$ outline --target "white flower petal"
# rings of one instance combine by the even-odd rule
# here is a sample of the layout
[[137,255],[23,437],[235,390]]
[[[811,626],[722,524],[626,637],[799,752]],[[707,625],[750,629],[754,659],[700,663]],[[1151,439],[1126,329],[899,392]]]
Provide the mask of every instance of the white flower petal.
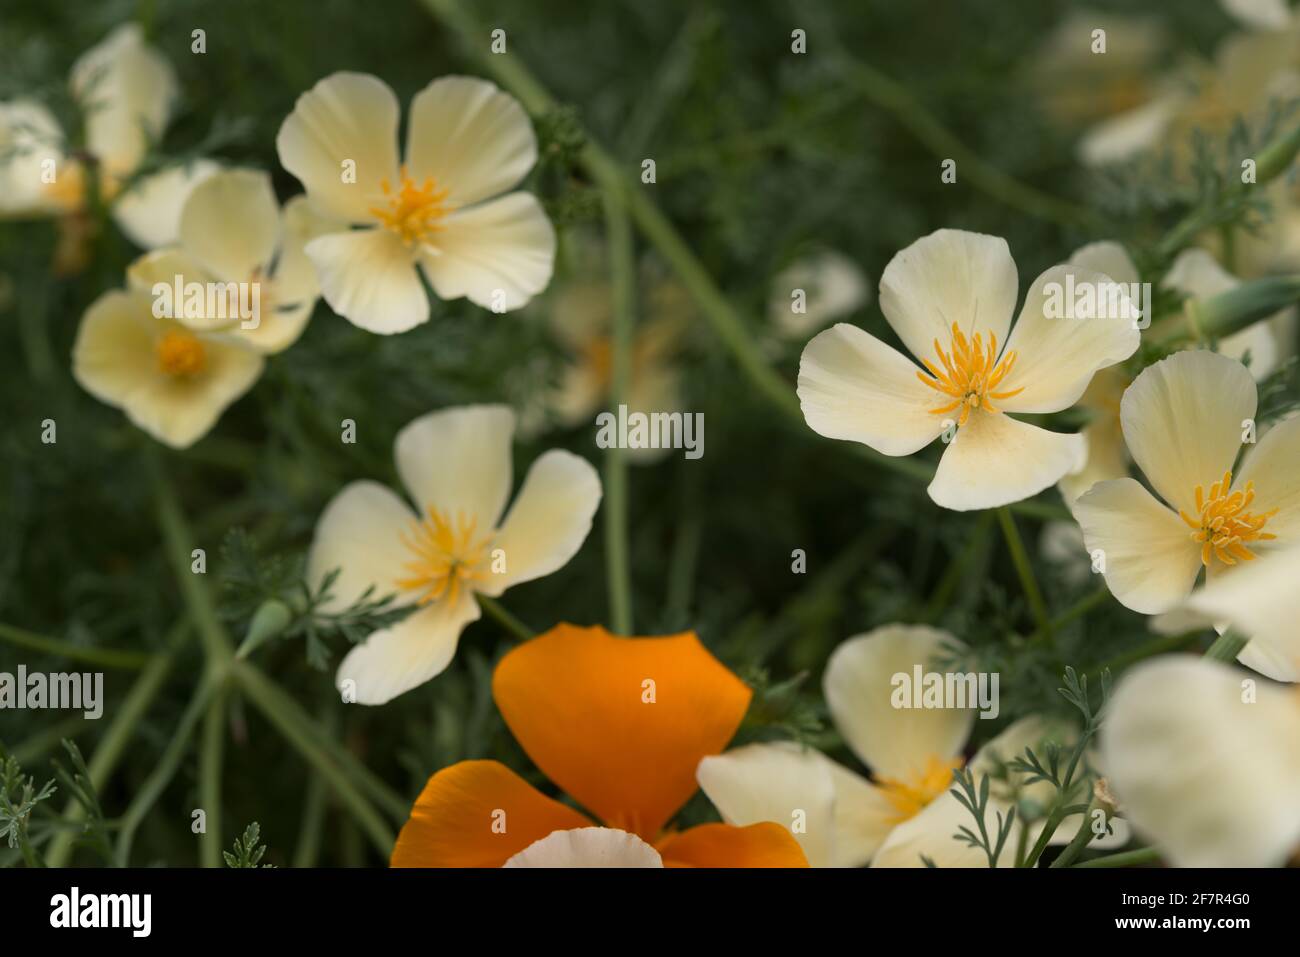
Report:
[[1293,416],[1274,425],[1258,439],[1258,443],[1246,452],[1238,475],[1233,483],[1234,489],[1243,489],[1247,482],[1253,482],[1256,498],[1250,510],[1256,513],[1277,508],[1278,512],[1269,519],[1263,531],[1277,535],[1282,543],[1300,542],[1300,416]]
[[261,171],[242,169],[219,171],[196,186],[189,195],[182,211],[180,225],[180,241],[185,250],[219,280],[251,282],[255,272],[265,273],[276,253],[280,230],[280,213],[269,175]]
[[1098,483],[1074,503],[1073,511],[1083,531],[1086,546],[1090,553],[1100,550],[1104,558],[1104,576],[1111,593],[1126,607],[1144,614],[1156,614],[1170,610],[1187,597],[1200,570],[1200,546],[1191,539],[1191,530],[1176,514],[1156,500],[1142,485],[1131,477]]
[[517,496],[499,529],[493,545],[503,552],[507,570],[494,576],[482,592],[494,596],[514,585],[553,573],[569,561],[578,550],[589,533],[602,493],[600,480],[594,468],[585,460],[567,451],[550,450],[533,463]]
[[948,349],[954,323],[969,337],[978,332],[994,332],[999,343],[1005,342],[1018,295],[1018,274],[1005,239],[961,230],[940,229],[912,243],[893,257],[882,274],[880,286],[880,307],[891,326],[914,357],[927,358],[933,356],[936,337],[943,348]]
[[429,316],[428,297],[420,281],[413,257],[397,235],[385,229],[375,228],[336,233],[315,238],[306,245],[305,251],[317,272],[322,296],[334,311],[362,329],[384,335],[402,333],[427,321]]
[[1294,682],[1300,679],[1300,590],[1296,586],[1300,579],[1300,545],[1261,554],[1254,561],[1234,567],[1230,574],[1215,575],[1188,600],[1188,608],[1226,623],[1251,640],[1238,659],[1243,663],[1276,680]]
[[1090,130],[1079,142],[1079,156],[1085,166],[1100,166],[1126,161],[1156,146],[1184,104],[1184,96],[1180,93],[1159,96],[1137,107],[1102,121]]
[[[1096,372],[1130,357],[1140,344],[1138,303],[1128,297],[1128,289],[1105,275],[1067,264],[1048,268],[1032,285],[1005,349],[1017,353],[1012,370],[997,387],[998,392],[1021,390],[1019,394],[995,402],[998,408],[1011,412],[1046,413],[1066,409],[1080,399]],[[1048,314],[1053,307],[1064,310],[1071,287],[1077,292],[1089,289],[1096,298],[1095,310],[1090,315],[1067,318],[1068,313]]]
[[1237,361],[1206,351],[1181,351],[1144,369],[1126,391],[1121,403],[1121,419],[1126,442],[1133,458],[1155,490],[1175,509],[1196,515],[1194,488],[1201,484],[1207,490],[1232,467],[1242,442],[1243,420],[1255,418],[1257,389],[1247,370]]
[[0,217],[14,217],[49,214],[65,209],[56,191],[43,181],[42,174],[48,161],[52,161],[56,182],[59,177],[80,174],[70,169],[65,153],[64,135],[53,115],[42,105],[34,101],[14,100],[0,105]]
[[373,481],[357,481],[347,485],[331,499],[318,520],[307,563],[307,580],[318,587],[327,574],[338,568],[338,574],[330,590],[331,598],[321,606],[325,611],[338,611],[349,607],[369,589],[373,599],[395,594],[395,604],[408,604],[415,596],[401,593],[396,582],[411,575],[404,564],[414,559],[402,540],[409,535],[417,518],[409,506],[391,490]]
[[1102,757],[1110,784],[1135,830],[1148,836],[1175,866],[1194,867],[1269,866],[1283,863],[1300,838],[1300,713],[1290,695],[1260,684],[1255,702],[1243,702],[1244,673],[1219,663],[1187,656],[1171,656],[1135,666],[1121,681],[1111,699],[1101,733]]
[[663,868],[662,858],[656,850],[636,835],[614,828],[589,827],[555,831],[512,856],[504,863],[504,867],[580,868]]
[[186,164],[173,166],[144,177],[115,198],[111,208],[112,215],[118,226],[131,241],[144,248],[151,249],[175,243],[179,239],[182,210],[192,190],[219,169],[218,163],[205,159],[199,159]]
[[357,645],[344,657],[336,676],[336,687],[345,695],[355,693],[355,702],[366,705],[381,705],[422,684],[443,671],[453,659],[463,628],[480,617],[480,607],[468,591],[462,590],[455,601],[441,600],[425,606],[391,627],[372,633],[363,644]]
[[904,674],[911,685],[915,666],[920,665],[924,674],[935,670],[935,660],[949,650],[961,650],[961,643],[944,631],[920,625],[886,625],[843,642],[829,657],[823,681],[825,696],[835,724],[854,753],[879,777],[906,778],[925,770],[929,758],[948,759],[960,753],[970,733],[975,713],[970,709],[940,709],[894,708],[894,675]]
[[947,405],[947,397],[929,388],[917,379],[918,367],[899,352],[854,325],[840,323],[816,336],[805,348],[800,363],[798,394],[806,421],[815,432],[826,437],[860,442],[888,455],[908,455],[924,447],[943,431],[946,416],[933,414],[929,410]]
[[[392,188],[398,184],[397,140],[399,104],[390,87],[374,76],[349,72],[336,72],[318,82],[312,89],[301,95],[280,129],[275,143],[282,166],[302,182],[312,201],[338,220],[355,224],[374,222],[370,208],[388,206],[381,185],[386,179]],[[355,180],[345,182],[345,173],[354,172]]]
[[432,176],[437,187],[449,190],[446,202],[460,207],[499,195],[519,183],[537,161],[537,141],[529,118],[517,100],[488,81],[464,76],[446,76],[433,81],[412,99],[405,161],[413,179],[418,182]]
[[[918,813],[893,829],[872,861],[871,867],[923,867],[927,858],[940,868],[988,868],[988,857],[981,848],[971,846],[954,838],[960,826],[976,829],[974,817],[950,792],[946,791]],[[991,797],[984,813],[986,828],[991,833],[996,830],[998,812],[1005,818],[1011,805]],[[1014,843],[1009,839],[997,861],[999,867],[1014,867]]]
[[993,508],[1029,498],[1083,467],[1086,461],[1086,447],[1081,435],[1056,433],[1017,420],[1001,413],[981,411],[974,412],[944,452],[928,491],[932,500],[943,507],[959,511]]
[[[768,309],[769,319],[783,337],[800,338],[823,328],[833,321],[853,313],[871,300],[871,290],[865,275],[853,260],[838,251],[828,249],[816,251],[794,262],[774,280]],[[797,289],[804,291],[804,312],[794,311],[793,293]]]
[[531,194],[515,192],[447,216],[441,223],[443,230],[434,234],[420,262],[439,299],[449,300],[465,297],[483,308],[505,311],[518,309],[547,287],[553,271],[556,243],[555,232],[540,203]]
[[1222,7],[1245,25],[1253,28],[1267,30],[1283,30],[1291,24],[1291,13],[1285,0],[1221,0]]
[[1140,276],[1136,266],[1123,245],[1110,239],[1087,244],[1074,251],[1068,260],[1069,264],[1104,275],[1118,283],[1132,283],[1140,281]]
[[505,405],[476,405],[450,408],[426,414],[410,422],[399,432],[394,444],[395,463],[402,482],[423,513],[435,508],[453,519],[460,513],[484,535],[496,527],[506,502],[512,481],[512,443],[515,426],[515,414]]

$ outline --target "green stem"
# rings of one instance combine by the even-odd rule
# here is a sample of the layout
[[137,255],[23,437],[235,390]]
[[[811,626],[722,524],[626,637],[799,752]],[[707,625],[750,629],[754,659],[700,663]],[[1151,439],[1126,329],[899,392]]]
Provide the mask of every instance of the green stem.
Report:
[[942,612],[949,604],[953,594],[978,554],[984,547],[989,535],[991,517],[988,512],[983,512],[978,520],[974,531],[967,540],[966,546],[953,558],[930,598],[921,616],[923,621],[930,622],[937,620]]
[[312,775],[309,781],[303,809],[299,834],[292,863],[294,868],[305,868],[314,867],[318,859],[324,824],[326,807],[327,787],[320,775]]
[[[1068,609],[1050,620],[1051,631],[1055,632],[1083,615],[1108,599],[1110,595],[1108,588],[1102,586],[1081,599]],[[1046,639],[1047,635],[1041,631],[1036,631],[1030,638],[1031,642]]]
[[1115,868],[1141,864],[1154,863],[1160,861],[1160,855],[1157,849],[1153,847],[1148,847],[1095,858],[1072,865],[1077,868]]
[[199,857],[201,867],[216,868],[221,866],[222,830],[222,772],[225,740],[226,692],[224,688],[213,695],[205,715],[200,745],[198,785],[199,805],[205,812],[206,828],[200,836]]
[[1229,663],[1234,662],[1249,640],[1240,636],[1231,631],[1227,631],[1216,639],[1204,655],[1206,659]]
[[1106,670],[1116,673],[1133,663],[1155,655],[1178,650],[1186,646],[1201,635],[1202,631],[1193,631],[1175,635],[1163,635],[1149,641],[1132,650],[1111,658],[1090,671],[1099,672]]
[[478,593],[476,598],[482,608],[507,631],[519,640],[524,641],[530,640],[536,636],[536,632],[525,624],[502,606],[497,600]]
[[1052,837],[1065,816],[1064,809],[1058,806],[1051,811],[1039,836],[1029,854],[1024,860],[1024,866],[1028,868],[1034,867],[1044,851],[1048,846]]
[[1095,807],[1095,802],[1091,802],[1083,815],[1083,819],[1078,830],[1070,842],[1056,859],[1050,864],[1050,868],[1063,868],[1068,866],[1073,862],[1092,839],[1091,815]]
[[0,623],[0,639],[14,645],[43,653],[109,668],[134,669],[143,669],[153,661],[155,656],[149,653],[74,645],[66,641],[5,624]]
[[[632,375],[632,340],[634,319],[635,271],[632,237],[621,184],[615,181],[605,185],[604,199],[611,269],[612,305],[610,406],[616,411],[625,403]],[[612,629],[616,634],[631,635],[633,630],[632,601],[630,582],[627,487],[628,475],[626,451],[614,442],[605,452],[605,469],[604,507],[607,578]]]
[[1016,571],[1037,626],[1036,637],[1042,640],[1049,640],[1053,632],[1053,627],[1040,589],[1028,560],[1027,554],[1011,513],[1006,507],[997,508],[997,516],[1009,549]]

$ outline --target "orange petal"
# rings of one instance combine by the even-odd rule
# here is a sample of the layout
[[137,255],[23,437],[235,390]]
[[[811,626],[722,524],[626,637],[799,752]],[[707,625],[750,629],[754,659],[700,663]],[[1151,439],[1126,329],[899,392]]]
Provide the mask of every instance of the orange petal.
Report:
[[390,861],[392,867],[499,867],[513,855],[557,830],[587,827],[592,823],[584,815],[542,794],[507,767],[493,760],[463,761],[440,770],[429,779],[399,835]]
[[494,697],[506,723],[535,764],[552,780],[608,826],[630,831],[650,841],[697,789],[695,770],[702,757],[719,753],[732,738],[748,707],[752,691],[707,651],[692,632],[657,638],[618,638],[599,627],[585,628],[562,624],[509,652],[498,665],[493,678]]
[[773,822],[764,822],[744,827],[721,824],[706,824],[670,835],[662,840],[657,846],[666,867],[762,868],[767,867],[809,867],[805,855],[798,843],[786,828]]

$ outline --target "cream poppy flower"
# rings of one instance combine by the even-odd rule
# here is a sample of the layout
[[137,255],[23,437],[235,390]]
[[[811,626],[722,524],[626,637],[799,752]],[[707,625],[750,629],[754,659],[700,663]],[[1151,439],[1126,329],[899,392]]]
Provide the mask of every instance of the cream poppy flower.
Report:
[[466,77],[442,77],[412,98],[404,162],[399,164],[397,151],[399,104],[391,88],[373,76],[340,71],[322,80],[300,98],[276,137],[281,164],[302,182],[311,201],[335,223],[334,230],[311,241],[305,249],[318,273],[322,294],[333,310],[363,329],[382,334],[401,333],[428,320],[430,306],[419,277],[422,273],[440,299],[468,298],[477,305],[500,311],[518,309],[547,286],[553,270],[555,231],[537,199],[527,192],[504,192],[520,182],[537,160],[537,144],[529,119],[517,101],[487,81]]
[[137,290],[113,291],[101,295],[84,313],[74,344],[72,370],[77,383],[102,402],[122,409],[130,420],[157,440],[175,448],[185,448],[204,436],[215,424],[223,411],[251,388],[263,370],[264,359],[242,344],[154,315],[152,297]]
[[[781,339],[798,339],[820,330],[832,322],[854,312],[870,302],[872,294],[867,277],[852,259],[833,249],[819,249],[798,259],[780,273],[773,282],[768,307],[769,323]],[[793,299],[795,290],[802,290],[804,295],[800,304]]]
[[[70,74],[71,93],[85,114],[85,149],[95,160],[101,195],[111,203],[111,212],[120,229],[136,244],[150,249],[176,240],[181,207],[190,189],[218,167],[207,159],[146,175],[123,190],[145,159],[150,143],[162,137],[177,89],[175,74],[166,59],[145,41],[137,24],[124,24],[77,60]],[[34,101],[20,100],[0,105],[0,155],[11,153],[10,159],[0,165],[0,216],[71,215],[85,211],[88,167],[67,153],[64,133],[47,109]]]
[[549,835],[536,841],[507,860],[502,867],[581,868],[660,868],[664,867],[661,855],[649,844],[636,835],[619,829],[594,826],[554,831]]
[[1300,840],[1300,697],[1262,682],[1251,688],[1244,673],[1218,662],[1182,655],[1168,656],[1138,665],[1121,679],[1111,699],[1101,734],[1101,752],[1111,787],[1135,830],[1146,835],[1173,865],[1185,867],[1277,866],[1283,864]]
[[1105,559],[1104,577],[1112,593],[1123,605],[1147,615],[1169,611],[1186,600],[1203,566],[1209,579],[1253,559],[1255,550],[1277,538],[1281,543],[1300,541],[1300,418],[1283,421],[1269,430],[1247,451],[1239,468],[1235,465],[1244,437],[1250,436],[1256,409],[1256,385],[1243,365],[1230,358],[1206,351],[1179,352],[1145,369],[1124,394],[1121,406],[1123,433],[1133,458],[1163,503],[1131,477],[1097,483],[1073,507],[1090,553],[1100,549]]
[[898,351],[857,327],[841,323],[819,334],[804,348],[797,389],[807,424],[822,436],[858,441],[890,456],[914,454],[950,428],[957,429],[927,490],[937,505],[956,510],[991,508],[1028,498],[1083,466],[1085,447],[1081,436],[1056,433],[1022,422],[1005,413],[1054,413],[1075,404],[1097,371],[1127,358],[1136,350],[1140,336],[1132,318],[1048,318],[1049,303],[1057,291],[1110,288],[1108,277],[1067,263],[1049,268],[1033,282],[1013,331],[1010,320],[1017,300],[1018,274],[1004,239],[945,228],[920,239],[891,259],[880,281],[880,305],[887,321],[925,371]]
[[308,560],[308,580],[319,583],[334,569],[339,569],[326,610],[347,608],[369,588],[375,597],[395,593],[398,606],[415,606],[416,610],[397,624],[373,633],[345,656],[335,677],[337,686],[363,704],[380,705],[440,674],[453,658],[462,629],[481,615],[476,593],[495,598],[511,586],[551,574],[570,560],[586,538],[602,494],[599,478],[590,463],[566,451],[550,450],[534,462],[514,503],[502,519],[512,480],[511,446],[516,417],[506,406],[484,405],[441,410],[416,419],[401,430],[394,443],[395,466],[415,508],[386,487],[371,481],[351,482],[330,501],[318,521]]
[[[313,227],[312,212],[304,196],[293,197],[281,211],[267,174],[260,171],[233,169],[216,173],[195,187],[186,202],[181,217],[179,244],[141,256],[128,270],[129,284],[150,295],[158,283],[173,288],[179,276],[181,283],[217,284],[217,288],[233,290],[234,299],[223,297],[209,317],[206,301],[199,316],[189,315],[172,292],[173,311],[179,322],[197,329],[224,332],[264,354],[280,352],[298,339],[311,315],[318,293],[314,271],[303,250]],[[257,293],[258,314],[254,320],[241,317],[239,308],[251,306],[253,290]]]
[[[960,826],[972,826],[971,815],[949,791],[976,716],[972,709],[902,709],[892,706],[894,674],[912,675],[916,665],[928,671],[942,651],[961,649],[960,643],[946,632],[924,626],[888,625],[842,643],[831,656],[824,677],[824,690],[832,718],[849,748],[873,772],[870,780],[815,750],[787,742],[751,744],[701,760],[697,775],[701,787],[729,825],[744,826],[769,821],[788,827],[813,866],[858,866],[919,867],[924,855],[942,867],[988,867],[985,853],[952,838]],[[1033,748],[1042,757],[1041,743],[1051,738],[1064,744],[1064,734],[1036,717],[1015,722],[976,753],[970,767],[977,778]],[[1011,806],[999,783],[992,783],[986,825],[995,829],[997,811],[1006,816]],[[1059,844],[1072,838],[1080,822],[1068,818],[1052,839]],[[1053,785],[1039,782],[1029,786],[1024,794],[1050,800]],[[1014,851],[1004,848],[998,866],[1011,866]]]
[[1293,545],[1265,556],[1230,575],[1220,577],[1193,593],[1186,606],[1189,610],[1231,627],[1238,633],[1250,639],[1238,659],[1241,663],[1277,681],[1300,682],[1300,610],[1300,589],[1295,588],[1300,579],[1300,545]]

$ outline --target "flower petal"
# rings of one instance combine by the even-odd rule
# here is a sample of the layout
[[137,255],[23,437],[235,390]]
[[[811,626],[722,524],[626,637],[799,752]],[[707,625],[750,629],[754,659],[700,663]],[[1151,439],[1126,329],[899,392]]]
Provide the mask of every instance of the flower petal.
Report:
[[933,356],[934,338],[947,348],[954,322],[969,336],[977,332],[993,332],[999,342],[1005,342],[1018,294],[1018,274],[1005,239],[961,230],[941,229],[919,239],[895,255],[883,271],[880,284],[880,306],[888,322],[911,353],[918,358]]
[[231,169],[217,172],[193,188],[185,204],[180,219],[180,241],[186,252],[218,279],[230,281],[253,281],[255,274],[265,274],[275,254],[280,235],[280,213],[269,175],[261,171],[245,169]]
[[434,773],[418,797],[394,847],[391,862],[392,867],[498,867],[526,848],[556,831],[590,827],[591,821],[577,811],[542,794],[505,766],[494,760],[462,761]]
[[705,824],[672,834],[660,841],[658,846],[666,867],[757,868],[799,868],[808,866],[803,852],[787,830],[774,823],[760,823],[745,827],[735,827],[724,824]]
[[[1073,405],[1082,395],[1096,372],[1130,357],[1139,345],[1140,304],[1129,298],[1128,289],[1105,275],[1071,265],[1055,265],[1044,272],[1033,282],[1005,350],[1016,353],[1015,364],[997,390],[1008,392],[1023,390],[996,403],[999,408],[1012,412],[1043,413],[1060,411]],[[1064,301],[1072,288],[1078,295],[1090,289],[1096,300],[1091,314],[1075,317],[1072,305]]]
[[138,167],[151,142],[161,137],[177,88],[174,72],[167,60],[155,49],[147,44],[138,25],[131,23],[118,27],[103,41],[81,56],[71,70],[71,89],[84,114],[86,143],[89,150],[112,175],[126,175]]
[[1262,684],[1255,690],[1256,700],[1246,700],[1242,672],[1222,664],[1188,656],[1169,656],[1135,666],[1120,682],[1109,703],[1107,719],[1101,730],[1102,759],[1111,785],[1134,829],[1148,836],[1175,866],[1196,867],[1273,866],[1282,864],[1300,837],[1300,711],[1289,694]]
[[[311,199],[336,219],[353,224],[370,223],[375,220],[370,208],[388,205],[381,184],[386,180],[392,185],[398,182],[397,139],[399,104],[391,89],[375,76],[350,72],[337,72],[317,82],[312,89],[301,95],[280,129],[275,143],[282,166],[302,182]],[[355,176],[344,177],[351,170]]]
[[800,362],[798,394],[806,421],[815,432],[826,437],[860,442],[888,455],[908,455],[926,446],[944,430],[945,417],[929,411],[946,404],[946,397],[926,387],[918,378],[919,368],[896,350],[855,326],[841,323],[817,335],[805,348]]
[[1103,575],[1112,594],[1126,607],[1144,614],[1156,614],[1170,610],[1184,600],[1191,590],[1201,567],[1200,548],[1191,538],[1191,530],[1176,514],[1156,500],[1142,485],[1131,477],[1097,483],[1074,503],[1073,512],[1083,531],[1086,549],[1092,554],[1100,550],[1104,563]]
[[429,604],[393,625],[370,634],[364,643],[356,646],[345,656],[336,674],[335,685],[347,700],[366,705],[384,704],[438,675],[450,664],[465,626],[480,618],[480,609],[472,595],[463,590],[458,596]]
[[1174,509],[1196,514],[1194,487],[1202,484],[1207,490],[1231,468],[1241,447],[1243,422],[1256,416],[1256,386],[1244,366],[1234,360],[1206,351],[1184,351],[1168,357],[1144,369],[1126,391],[1121,403],[1121,418],[1124,435],[1131,454],[1152,486]]
[[932,709],[896,708],[893,704],[895,675],[905,675],[910,683],[917,665],[926,673],[934,670],[935,660],[945,652],[962,649],[961,643],[947,632],[921,625],[890,624],[842,642],[830,656],[823,679],[824,693],[835,724],[852,750],[878,777],[905,778],[924,770],[930,756],[945,759],[959,755],[969,735],[975,714],[971,709]]
[[562,567],[574,556],[588,536],[594,515],[603,495],[597,471],[585,460],[567,451],[550,450],[534,462],[517,497],[501,525],[493,544],[505,555],[506,571],[494,576],[482,590],[487,595],[498,595],[508,587],[548,575]]
[[1230,574],[1215,575],[1188,600],[1188,607],[1217,621],[1226,622],[1251,640],[1237,660],[1275,680],[1294,682],[1300,679],[1300,631],[1295,627],[1300,618],[1300,590],[1295,587],[1300,578],[1300,546],[1293,545],[1286,549],[1261,554],[1256,560],[1233,568]]
[[331,499],[318,520],[307,563],[307,580],[317,588],[329,572],[340,570],[331,588],[331,598],[320,606],[327,612],[340,611],[352,605],[369,589],[373,598],[378,599],[391,594],[396,595],[395,604],[409,604],[414,597],[401,592],[396,582],[410,575],[404,564],[411,558],[401,539],[409,533],[417,518],[410,508],[391,489],[372,481],[357,481],[346,486]]
[[662,868],[664,864],[658,851],[637,836],[618,829],[599,827],[584,827],[557,831],[535,842],[506,861],[503,867],[576,868]]
[[[925,858],[940,868],[988,868],[988,858],[982,848],[970,846],[954,837],[960,827],[976,828],[975,816],[948,790],[915,815],[904,821],[891,831],[872,861],[871,867],[909,868],[926,866]],[[996,832],[998,812],[1005,818],[1012,805],[991,796],[984,813],[985,826],[990,833]],[[997,860],[998,867],[1014,867],[1012,842],[1008,841]]]
[[449,215],[442,221],[443,231],[436,233],[421,260],[424,271],[439,298],[449,300],[466,297],[479,306],[497,311],[510,311],[520,308],[548,286],[553,270],[556,244],[555,232],[539,201],[529,193],[516,192]]
[[1100,273],[1119,283],[1134,283],[1140,281],[1140,276],[1136,266],[1124,246],[1117,242],[1108,240],[1087,244],[1074,251],[1069,258],[1069,264],[1080,267],[1091,272]]
[[1056,433],[1017,420],[1001,413],[990,413],[981,410],[973,413],[966,425],[962,426],[943,454],[928,491],[933,501],[945,508],[960,511],[998,507],[1029,498],[1086,465],[1086,446],[1081,435]]
[[39,102],[26,100],[0,102],[0,217],[15,217],[50,214],[66,209],[67,200],[61,200],[58,192],[42,181],[42,172],[47,161],[52,161],[56,180],[65,175],[77,176],[66,160],[64,135],[53,115]]
[[217,163],[207,159],[197,159],[188,163],[168,167],[157,173],[144,176],[115,198],[110,211],[117,225],[130,240],[142,248],[151,249],[175,243],[179,240],[181,216],[186,200],[196,187],[220,168]]
[[449,190],[447,201],[454,206],[464,206],[497,196],[519,183],[537,161],[537,142],[530,120],[519,102],[490,82],[473,77],[447,76],[433,81],[412,99],[405,159],[413,180],[420,182],[431,176],[438,188]]
[[1300,416],[1293,416],[1274,425],[1258,439],[1257,444],[1246,452],[1237,478],[1233,483],[1233,488],[1242,489],[1247,482],[1253,482],[1256,495],[1256,512],[1277,508],[1278,512],[1268,520],[1265,531],[1277,535],[1283,542],[1300,542]]
[[493,693],[503,718],[528,755],[547,776],[606,823],[652,839],[696,789],[695,772],[701,758],[720,752],[738,728],[751,698],[751,690],[705,649],[692,632],[657,638],[616,638],[600,627],[584,628],[563,624],[509,652],[498,665],[493,678]]
[[387,230],[375,228],[329,234],[311,240],[304,249],[317,272],[322,296],[334,311],[362,329],[384,335],[404,332],[427,321],[429,316],[429,302],[410,252],[397,235]]
[[512,477],[511,445],[515,426],[515,414],[504,405],[476,405],[450,408],[426,414],[410,422],[399,433],[394,444],[395,463],[403,484],[423,513],[434,508],[454,517],[463,512],[467,521],[474,520],[479,531],[485,534],[495,528],[508,496]]

